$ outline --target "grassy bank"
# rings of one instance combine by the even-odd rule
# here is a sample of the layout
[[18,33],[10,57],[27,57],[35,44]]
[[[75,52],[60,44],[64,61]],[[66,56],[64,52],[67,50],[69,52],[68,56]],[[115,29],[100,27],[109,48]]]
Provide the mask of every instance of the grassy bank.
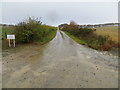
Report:
[[[79,28],[78,25],[74,24],[70,24],[66,25],[65,23],[64,27],[63,25],[61,30],[63,31],[74,40],[80,44],[82,44],[94,49],[98,50],[107,51],[113,48],[113,47],[116,48],[118,47],[118,43],[117,43],[111,39],[111,37],[107,35],[99,34],[95,33],[97,32],[96,29],[90,28]],[[59,27],[60,29],[60,26]]]
[[[82,45],[85,45],[89,47],[94,49],[99,50],[107,51],[111,49],[114,45],[112,46],[108,44],[104,44],[101,48],[99,45],[93,43],[93,45],[91,42],[91,44],[86,41],[79,38],[73,35],[72,35],[69,33],[65,31],[62,31],[65,33],[71,38],[78,43]],[[116,44],[115,46],[117,46]],[[111,42],[111,44],[112,44],[112,43]],[[113,42],[113,44],[114,44],[114,43]]]
[[87,45],[87,43],[85,41],[81,40],[78,38],[65,31],[62,31],[65,33],[71,38],[78,43],[83,45]]

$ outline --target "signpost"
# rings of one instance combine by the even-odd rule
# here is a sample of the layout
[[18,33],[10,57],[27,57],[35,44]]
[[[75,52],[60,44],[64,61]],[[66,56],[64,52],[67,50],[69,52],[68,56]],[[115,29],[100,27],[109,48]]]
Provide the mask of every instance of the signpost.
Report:
[[14,48],[15,46],[15,35],[7,35],[7,39],[9,40],[9,47],[11,47],[11,45],[10,41],[13,40]]

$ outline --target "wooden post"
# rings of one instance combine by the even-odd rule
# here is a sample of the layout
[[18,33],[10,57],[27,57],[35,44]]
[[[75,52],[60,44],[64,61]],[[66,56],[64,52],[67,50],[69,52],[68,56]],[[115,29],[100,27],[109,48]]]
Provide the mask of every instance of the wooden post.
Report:
[[14,46],[15,48],[15,39],[13,40]]
[[11,47],[10,40],[9,38],[9,47]]

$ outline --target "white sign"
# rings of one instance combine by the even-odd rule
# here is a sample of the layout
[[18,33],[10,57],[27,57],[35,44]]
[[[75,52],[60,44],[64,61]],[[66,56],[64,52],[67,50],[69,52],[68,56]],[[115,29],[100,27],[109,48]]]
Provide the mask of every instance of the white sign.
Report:
[[15,39],[15,35],[7,35],[7,39]]

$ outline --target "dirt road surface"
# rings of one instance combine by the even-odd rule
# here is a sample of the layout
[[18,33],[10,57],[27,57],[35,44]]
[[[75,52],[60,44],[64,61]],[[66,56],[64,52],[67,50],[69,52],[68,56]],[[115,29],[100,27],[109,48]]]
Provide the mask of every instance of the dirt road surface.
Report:
[[11,49],[3,51],[3,59],[2,64],[3,68],[2,73],[2,87],[5,88],[117,88],[118,86],[118,57],[116,56],[105,55],[102,53],[84,46],[78,44],[70,38],[63,32],[60,33],[59,29],[55,38],[47,44],[45,45],[30,45]]

